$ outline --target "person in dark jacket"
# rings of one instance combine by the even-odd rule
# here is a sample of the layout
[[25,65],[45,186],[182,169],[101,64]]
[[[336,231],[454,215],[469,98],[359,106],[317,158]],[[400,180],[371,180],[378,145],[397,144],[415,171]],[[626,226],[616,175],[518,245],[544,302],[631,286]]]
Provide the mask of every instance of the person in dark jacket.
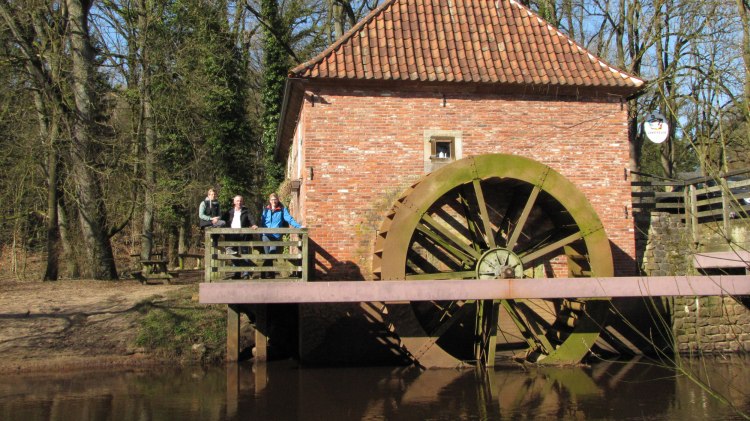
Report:
[[207,197],[199,204],[199,224],[200,228],[213,227],[222,227],[226,225],[225,221],[221,219],[221,212],[216,192],[213,188],[212,188],[207,191]]
[[[230,228],[258,228],[255,219],[244,205],[243,197],[238,195],[233,198],[233,207],[224,214],[224,218]],[[250,237],[244,234],[230,234],[225,238],[229,241],[247,241]],[[241,273],[235,273],[234,279],[244,278],[247,279],[250,277],[249,271]],[[253,264],[251,260],[241,260],[236,261],[237,265],[245,266],[249,266]],[[226,253],[234,255],[239,254],[233,249],[227,246]],[[250,251],[248,247],[240,247],[239,253],[246,254]]]
[[[276,193],[269,194],[269,204],[263,210],[261,216],[260,226],[268,228],[281,228],[285,227],[304,228],[304,226],[300,225],[291,215],[285,207],[281,203]],[[264,246],[264,254],[280,254],[282,250],[280,246],[272,245],[274,241],[279,241],[281,238],[281,234],[263,234],[262,240],[271,244]],[[262,272],[262,278],[274,278],[275,274],[272,272]],[[266,259],[263,264],[265,266],[273,266],[274,259]]]

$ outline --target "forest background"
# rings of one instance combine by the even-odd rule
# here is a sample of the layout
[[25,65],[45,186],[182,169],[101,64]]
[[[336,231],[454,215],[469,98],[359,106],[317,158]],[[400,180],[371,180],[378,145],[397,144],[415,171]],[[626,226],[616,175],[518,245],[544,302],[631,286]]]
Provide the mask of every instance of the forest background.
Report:
[[[53,280],[61,278],[117,279],[133,253],[148,259],[156,250],[165,251],[171,260],[196,245],[197,206],[209,187],[216,187],[225,209],[235,194],[243,194],[250,209],[259,209],[267,192],[284,188],[282,166],[272,160],[287,70],[323,50],[381,2],[333,0],[0,0],[0,201],[0,238],[2,270],[17,278]],[[750,0],[519,0],[594,54],[649,83],[640,96],[629,101],[631,164],[632,171],[673,179],[685,173],[715,176],[750,165]],[[656,110],[670,121],[671,139],[658,145],[646,140],[641,126],[645,117]],[[28,266],[34,256],[41,264]]]

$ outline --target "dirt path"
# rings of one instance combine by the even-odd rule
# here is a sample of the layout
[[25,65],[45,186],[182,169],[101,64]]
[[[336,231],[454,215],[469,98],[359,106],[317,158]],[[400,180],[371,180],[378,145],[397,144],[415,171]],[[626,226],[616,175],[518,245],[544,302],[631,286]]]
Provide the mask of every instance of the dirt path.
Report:
[[174,285],[143,285],[136,281],[91,281],[71,280],[52,282],[23,282],[4,280],[0,283],[0,373],[34,370],[59,369],[94,365],[99,366],[141,364],[153,362],[147,355],[133,345],[138,326],[137,321],[139,303],[161,301],[168,292],[183,288],[193,289],[197,298],[197,283]]

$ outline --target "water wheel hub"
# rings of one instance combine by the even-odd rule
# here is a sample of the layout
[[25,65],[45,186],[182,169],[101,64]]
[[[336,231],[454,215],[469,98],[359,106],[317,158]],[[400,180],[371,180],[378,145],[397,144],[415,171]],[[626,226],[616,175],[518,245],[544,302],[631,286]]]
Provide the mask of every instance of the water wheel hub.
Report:
[[516,254],[511,251],[501,247],[487,250],[480,258],[476,266],[477,279],[505,279],[522,278],[524,270],[522,261]]

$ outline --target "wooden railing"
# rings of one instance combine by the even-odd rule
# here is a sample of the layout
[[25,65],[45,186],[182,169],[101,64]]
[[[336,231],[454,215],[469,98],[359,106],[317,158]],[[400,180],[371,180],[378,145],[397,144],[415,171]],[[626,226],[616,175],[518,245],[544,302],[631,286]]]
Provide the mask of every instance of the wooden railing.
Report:
[[[205,282],[216,282],[242,279],[241,275],[246,273],[245,279],[282,280],[308,281],[308,236],[307,229],[282,228],[244,228],[240,229],[226,228],[208,228],[205,232]],[[280,240],[262,241],[262,234],[281,234]],[[263,246],[277,246],[280,251],[275,254],[266,254]],[[230,247],[236,254],[228,253]]]
[[641,181],[632,182],[633,211],[667,212],[678,215],[683,223],[690,227],[695,241],[699,238],[699,225],[707,223],[722,224],[724,233],[729,233],[733,221],[746,223],[750,216],[750,168],[725,174],[719,177],[700,177],[682,181],[665,179],[641,174]]
[[680,215],[683,221],[699,223],[713,221],[721,221],[733,219],[746,219],[750,213],[750,168],[739,171],[735,171],[716,178],[710,177],[700,177],[683,181],[660,179],[642,174],[642,181],[632,182],[633,210],[661,211]]

